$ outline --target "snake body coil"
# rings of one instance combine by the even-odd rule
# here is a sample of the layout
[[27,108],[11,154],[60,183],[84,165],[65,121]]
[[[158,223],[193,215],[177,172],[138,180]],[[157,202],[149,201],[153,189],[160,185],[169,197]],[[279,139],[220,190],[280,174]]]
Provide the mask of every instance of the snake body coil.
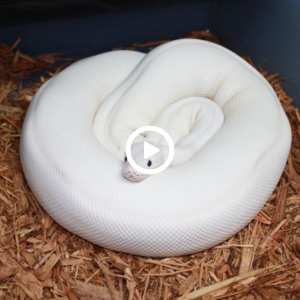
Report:
[[[75,63],[45,83],[34,97],[26,116],[21,137],[21,160],[27,180],[33,192],[46,210],[56,221],[69,230],[90,241],[105,247],[120,251],[149,256],[169,256],[187,254],[203,250],[223,241],[245,226],[261,209],[274,189],[283,171],[291,144],[291,130],[286,116],[274,91],[265,79],[253,68],[238,56],[222,47],[208,42],[185,39],[168,43],[158,47],[146,55],[132,51],[115,51],[88,58]],[[183,163],[179,164],[136,184],[132,184],[121,175],[126,142],[131,133],[140,127],[165,121],[159,117],[171,106],[191,97],[204,98],[214,102],[222,111],[225,120],[220,129]],[[178,118],[188,117],[182,126],[171,118],[173,132],[168,132],[176,142],[185,141],[182,148],[188,149],[193,143],[183,136],[193,136],[188,132],[189,124],[193,124],[193,109],[186,109]],[[188,157],[186,153],[181,158]]]

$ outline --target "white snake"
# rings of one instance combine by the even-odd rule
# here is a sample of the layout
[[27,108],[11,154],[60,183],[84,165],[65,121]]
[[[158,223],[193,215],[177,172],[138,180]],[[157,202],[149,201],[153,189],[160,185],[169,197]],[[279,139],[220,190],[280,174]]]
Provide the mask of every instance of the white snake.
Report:
[[[21,137],[21,160],[27,180],[32,190],[47,212],[61,225],[92,242],[111,249],[142,255],[157,256],[181,255],[203,250],[223,241],[245,226],[260,210],[274,189],[283,171],[291,145],[291,130],[286,116],[273,89],[258,72],[238,56],[223,47],[203,41],[185,39],[168,43],[158,47],[146,55],[132,51],[114,51],[88,58],[78,62],[69,67],[43,85],[35,96],[28,110]],[[174,160],[175,166],[136,184],[132,184],[122,176],[121,169],[125,173],[128,166],[124,162],[125,145],[130,134],[139,128],[150,124],[159,126],[168,130],[180,154]],[[221,115],[211,120],[207,128],[197,119],[196,112],[201,112],[199,101],[211,103],[222,110],[224,122],[217,132],[208,134],[215,120],[223,120]],[[144,140],[154,141],[159,137],[150,135],[136,140],[136,153],[140,152],[138,143]],[[155,141],[161,146],[160,140]]]

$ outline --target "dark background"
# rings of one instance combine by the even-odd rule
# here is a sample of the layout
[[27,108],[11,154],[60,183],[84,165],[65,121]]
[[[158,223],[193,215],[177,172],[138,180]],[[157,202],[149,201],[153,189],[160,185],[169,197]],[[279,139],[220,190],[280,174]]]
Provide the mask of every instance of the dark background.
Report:
[[295,98],[296,105],[300,108],[300,0],[261,0],[243,1],[239,0],[165,1],[161,0],[151,1],[98,1],[94,0],[78,1],[65,0],[27,1],[0,1],[0,41],[12,44],[19,37],[23,38],[20,47],[23,53],[27,53],[32,55],[44,53],[57,53],[71,57],[82,57],[110,50],[115,47],[122,46],[131,46],[132,44],[161,39],[173,39],[185,36],[192,30],[209,30],[218,36],[222,43],[240,55],[247,54],[251,56],[258,65],[273,72],[279,72],[287,82],[286,87],[290,95]]

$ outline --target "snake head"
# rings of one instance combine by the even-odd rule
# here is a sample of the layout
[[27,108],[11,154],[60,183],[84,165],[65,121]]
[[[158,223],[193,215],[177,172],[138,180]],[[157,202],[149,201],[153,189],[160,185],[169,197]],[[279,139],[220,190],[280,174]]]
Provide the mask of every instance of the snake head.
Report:
[[[164,162],[164,158],[163,151],[160,151],[150,157],[151,158],[144,159],[144,143],[142,142],[138,143],[132,144],[131,149],[131,154],[133,159],[137,165],[145,169],[155,169],[161,166]],[[134,169],[129,162],[127,158],[126,153],[124,159],[124,164],[122,170],[123,177],[129,180],[134,182],[138,182],[143,180],[150,176],[150,175],[142,173]],[[160,147],[156,145],[159,149]]]

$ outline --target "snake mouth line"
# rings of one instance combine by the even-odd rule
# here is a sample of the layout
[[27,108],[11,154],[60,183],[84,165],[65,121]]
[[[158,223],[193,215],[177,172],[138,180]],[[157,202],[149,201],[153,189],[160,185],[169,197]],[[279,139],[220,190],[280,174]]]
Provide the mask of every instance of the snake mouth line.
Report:
[[131,175],[132,176],[125,176],[123,173],[123,177],[130,181],[134,182],[138,182],[141,181],[141,178],[137,178]]

